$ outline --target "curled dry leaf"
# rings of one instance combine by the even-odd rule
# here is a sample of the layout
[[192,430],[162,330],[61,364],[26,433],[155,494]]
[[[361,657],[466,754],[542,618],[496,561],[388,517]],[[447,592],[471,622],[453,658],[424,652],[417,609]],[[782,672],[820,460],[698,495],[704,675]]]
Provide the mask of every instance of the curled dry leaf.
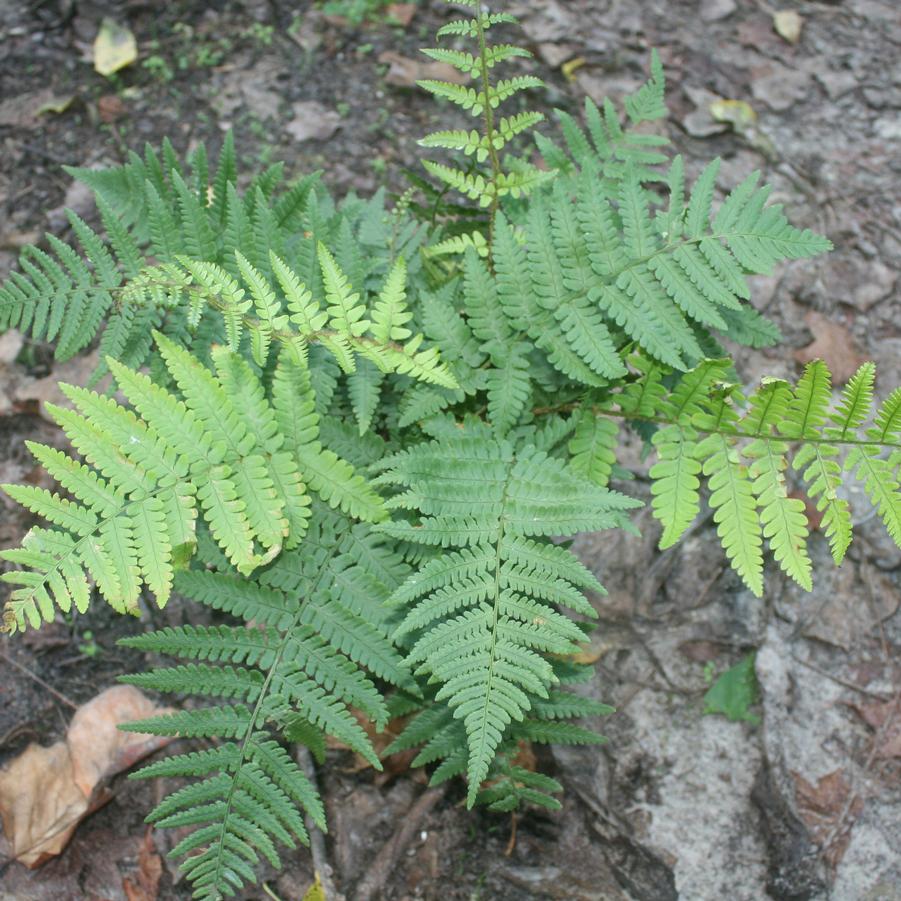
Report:
[[897,697],[887,701],[876,701],[860,705],[854,705],[854,709],[866,723],[876,731],[874,753],[875,759],[888,759],[901,756],[901,700]]
[[118,724],[168,712],[157,706],[133,686],[116,686],[105,691],[78,709],[68,730],[66,739],[49,747],[32,744],[0,773],[0,818],[14,858],[32,869],[62,851],[83,818],[106,803],[111,796],[104,786],[107,780],[170,742],[171,738],[122,732],[117,729]]
[[123,879],[123,888],[127,901],[154,901],[158,898],[159,884],[162,875],[163,863],[154,843],[152,829],[148,828],[142,841],[139,853],[136,873]]

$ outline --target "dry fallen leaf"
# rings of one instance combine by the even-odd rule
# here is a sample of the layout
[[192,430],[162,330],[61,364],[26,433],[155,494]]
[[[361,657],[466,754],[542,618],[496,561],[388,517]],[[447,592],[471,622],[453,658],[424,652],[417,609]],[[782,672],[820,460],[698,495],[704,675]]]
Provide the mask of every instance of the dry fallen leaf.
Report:
[[0,104],[0,126],[11,126],[17,128],[38,128],[41,124],[39,118],[42,113],[51,112],[61,112],[69,106],[74,98],[70,95],[66,96],[58,96],[49,88],[44,88],[37,91],[17,95],[3,100]]
[[408,27],[416,13],[416,3],[391,3],[385,9],[386,16],[404,27]]
[[803,20],[799,13],[793,10],[781,10],[774,13],[773,18],[774,29],[783,39],[792,44],[797,44],[800,39],[803,26]]
[[865,359],[859,351],[851,334],[847,328],[829,317],[815,311],[809,311],[803,319],[814,336],[813,342],[794,351],[794,358],[802,364],[817,359],[822,359],[832,372],[834,384],[844,384],[856,371]]
[[310,140],[326,140],[332,136],[341,125],[341,117],[335,110],[331,110],[316,101],[303,101],[293,104],[293,117],[285,126],[285,131],[295,140],[299,142]]
[[814,842],[823,847],[824,856],[833,867],[841,861],[850,840],[850,829],[863,807],[863,799],[852,794],[852,789],[841,770],[836,770],[817,780],[815,786],[798,773],[793,773],[798,811],[809,831]]
[[156,706],[133,686],[116,686],[105,691],[78,709],[68,730],[66,740],[47,748],[33,743],[0,773],[0,818],[14,858],[33,869],[62,851],[83,818],[106,803],[111,798],[104,781],[172,741],[167,737],[120,732],[116,727],[121,723],[169,712]]
[[113,94],[106,94],[98,98],[97,105],[98,114],[101,121],[108,124],[120,118],[125,114],[126,110],[125,104],[120,96]]
[[162,875],[163,863],[154,843],[152,829],[148,827],[141,844],[138,859],[138,868],[134,877],[126,877],[123,881],[123,888],[127,901],[154,901],[158,898],[159,884]]
[[854,705],[854,709],[869,726],[876,730],[876,746],[874,750],[874,756],[878,759],[889,759],[895,757],[901,757],[901,704],[896,698],[888,701],[876,701],[860,705]]
[[86,796],[105,778],[128,769],[136,762],[166,744],[167,740],[157,736],[120,731],[117,727],[121,723],[148,718],[159,713],[158,706],[133,686],[121,685],[108,689],[77,710],[69,726],[66,739],[72,757],[74,781]]
[[68,747],[63,741],[48,748],[33,743],[0,774],[0,812],[4,832],[10,843],[13,857],[31,869],[61,852],[68,842],[77,824],[90,810],[90,803],[75,784]]
[[102,21],[97,35],[93,44],[93,59],[95,71],[102,75],[107,76],[137,61],[137,43],[134,35],[127,27],[106,16]]
[[378,58],[378,62],[389,65],[389,69],[385,77],[386,84],[401,87],[414,87],[419,80],[431,79],[460,84],[467,84],[470,78],[449,64],[440,62],[419,60],[407,57],[392,51],[384,51]]

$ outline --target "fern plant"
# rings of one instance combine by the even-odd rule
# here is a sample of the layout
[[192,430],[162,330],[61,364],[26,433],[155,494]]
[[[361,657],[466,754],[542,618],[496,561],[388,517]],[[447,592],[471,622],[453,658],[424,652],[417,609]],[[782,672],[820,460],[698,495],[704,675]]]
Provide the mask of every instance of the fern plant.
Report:
[[169,143],[105,172],[74,170],[96,192],[102,232],[72,216],[76,248],[50,236],[44,248],[28,248],[0,293],[0,323],[53,343],[59,359],[99,343],[101,363],[90,386],[63,386],[72,407],[48,408],[71,442],[71,452],[29,445],[61,490],[6,485],[7,494],[50,524],[31,529],[19,548],[2,551],[11,591],[3,626],[13,633],[88,607],[96,595],[126,614],[151,595],[161,607],[173,594],[215,610],[216,623],[135,634],[125,644],[182,662],[126,677],[132,684],[186,698],[185,711],[128,726],[134,730],[223,742],[153,763],[136,775],[193,778],[149,815],[158,826],[192,829],[175,849],[199,899],[230,897],[255,878],[256,866],[308,839],[302,813],[325,829],[321,799],[287,751],[297,741],[322,754],[327,735],[380,767],[363,720],[378,729],[400,716],[407,722],[387,752],[418,748],[413,765],[430,767],[432,783],[463,776],[467,802],[510,811],[523,804],[557,807],[557,782],[522,765],[524,743],[594,743],[604,739],[576,720],[613,712],[577,692],[593,672],[574,655],[597,614],[589,597],[604,587],[561,541],[585,530],[625,528],[637,502],[609,485],[630,475],[617,461],[620,428],[635,429],[654,461],[649,474],[662,548],[675,544],[708,502],[729,563],[752,592],[763,593],[766,548],[786,575],[811,588],[814,506],[837,564],[853,539],[846,485],[857,479],[895,542],[901,544],[901,388],[874,409],[874,367],[865,364],[835,400],[826,364],[813,361],[795,384],[772,379],[746,390],[722,341],[759,347],[779,341],[778,329],[753,307],[748,276],[830,248],[826,238],[792,226],[754,174],[715,204],[716,160],[688,187],[683,160],[643,125],[665,115],[665,77],[654,53],[649,80],[625,102],[625,121],[611,102],[586,103],[583,122],[558,112],[558,139],[536,133],[534,149],[510,153],[544,117],[523,107],[524,93],[541,83],[519,67],[529,53],[493,37],[514,19],[469,0],[472,15],[447,23],[429,55],[469,76],[470,85],[424,81],[423,88],[473,115],[473,128],[436,131],[421,142],[435,158],[393,207],[384,197],[333,199],[316,174],[281,189],[281,167],[269,167],[240,192],[231,137],[213,169],[201,147],[183,165]]

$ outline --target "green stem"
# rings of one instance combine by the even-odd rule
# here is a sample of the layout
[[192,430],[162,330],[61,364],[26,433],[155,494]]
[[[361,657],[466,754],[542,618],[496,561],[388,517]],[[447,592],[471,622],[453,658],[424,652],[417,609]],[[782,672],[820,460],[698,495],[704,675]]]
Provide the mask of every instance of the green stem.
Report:
[[[677,420],[659,416],[651,416],[604,408],[592,407],[592,411],[595,415],[627,421],[644,422],[663,426],[676,425],[685,425],[702,435],[719,435],[724,437],[740,439],[757,439],[761,437],[758,430],[752,431],[730,428],[706,428],[698,426],[691,422],[681,423]],[[831,446],[853,446],[885,448],[901,451],[901,442],[877,441],[870,439],[839,437],[814,437],[802,436],[793,438],[785,436],[783,440],[816,446],[826,445]],[[532,413],[537,416],[569,412],[585,407],[579,401],[554,407],[535,408]]]
[[498,155],[495,145],[495,135],[494,112],[490,102],[490,88],[489,71],[487,55],[487,44],[483,22],[484,13],[482,3],[478,2],[476,9],[476,24],[479,48],[480,66],[480,75],[484,100],[483,118],[491,168],[491,182],[493,189],[492,199],[489,211],[489,233],[488,240],[490,260],[490,249],[493,244],[495,222],[499,207],[499,183],[502,172]]

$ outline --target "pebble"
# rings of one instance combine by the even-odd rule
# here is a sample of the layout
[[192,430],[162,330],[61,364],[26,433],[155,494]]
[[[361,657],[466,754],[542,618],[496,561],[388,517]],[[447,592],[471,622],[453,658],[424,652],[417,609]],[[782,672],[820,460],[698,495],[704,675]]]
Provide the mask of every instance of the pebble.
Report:
[[700,15],[703,20],[708,22],[719,21],[728,17],[738,8],[735,0],[702,0],[700,11]]

